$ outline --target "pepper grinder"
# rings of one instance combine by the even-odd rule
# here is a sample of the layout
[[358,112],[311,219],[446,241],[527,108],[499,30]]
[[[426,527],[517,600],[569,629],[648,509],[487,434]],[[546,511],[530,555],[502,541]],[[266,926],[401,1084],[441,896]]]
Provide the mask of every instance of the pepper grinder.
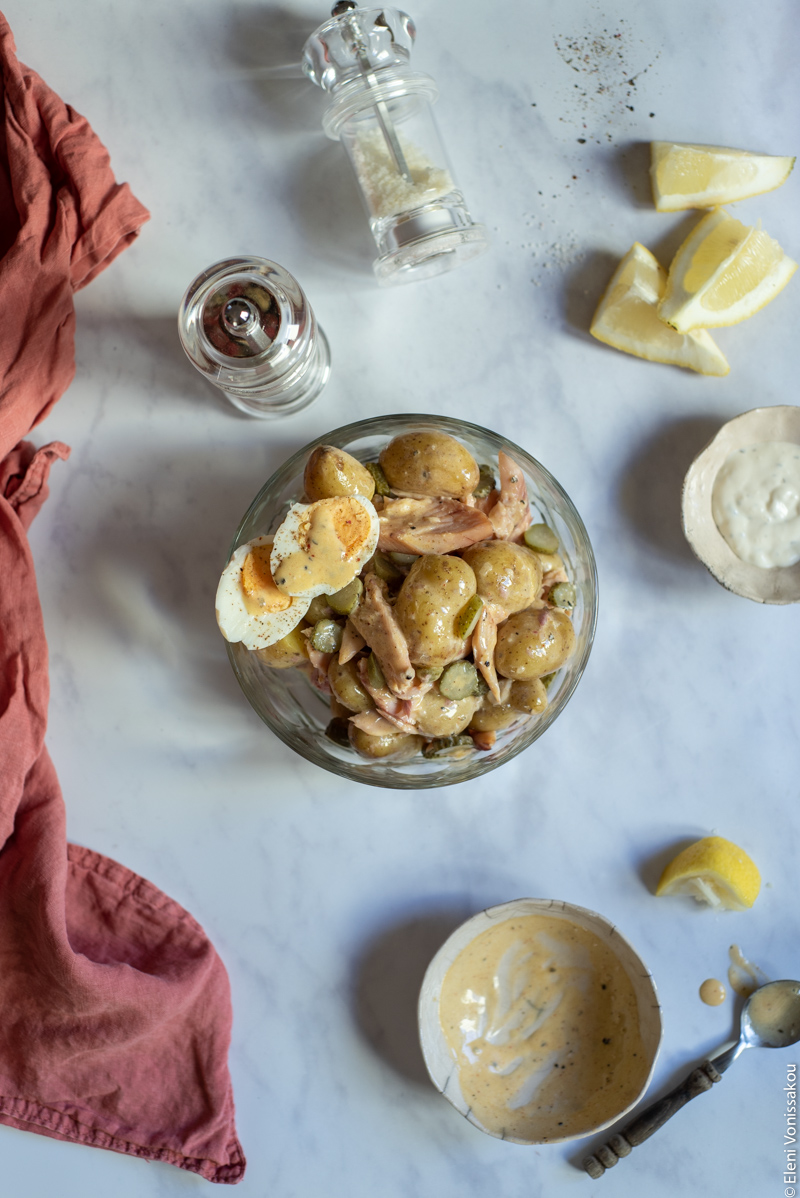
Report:
[[302,68],[307,76],[331,95],[321,124],[328,137],[342,142],[354,170],[379,255],[372,266],[381,285],[434,276],[478,255],[488,247],[486,229],[473,221],[447,159],[431,110],[439,91],[432,77],[412,71],[408,63],[416,32],[408,14],[391,8],[358,8],[353,0],[341,0],[333,6],[332,17],[315,31],[303,47]]
[[277,263],[258,257],[225,259],[212,265],[191,282],[183,298],[178,318],[180,340],[191,363],[227,396],[236,407],[253,416],[264,418],[294,413],[310,404],[320,394],[330,375],[330,353],[328,342],[297,280]]

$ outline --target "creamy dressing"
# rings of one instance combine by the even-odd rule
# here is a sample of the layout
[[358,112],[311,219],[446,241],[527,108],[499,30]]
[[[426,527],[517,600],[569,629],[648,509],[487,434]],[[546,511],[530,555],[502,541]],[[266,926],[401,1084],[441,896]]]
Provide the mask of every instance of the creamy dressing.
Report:
[[726,997],[726,987],[721,981],[715,978],[709,978],[702,983],[699,989],[699,995],[701,999],[706,1005],[715,1006],[721,1005],[724,1001]]
[[744,957],[738,945],[731,945],[729,951],[730,965],[728,971],[728,979],[732,989],[741,997],[747,998],[756,990],[768,982],[768,978],[758,967]]
[[775,988],[757,989],[750,1000],[748,1011],[751,1024],[761,1038],[778,1046],[794,1043],[800,1036],[800,1020],[798,1020],[798,997],[790,982],[783,988],[779,985]]
[[310,506],[299,530],[302,536],[302,543],[299,548],[282,559],[274,574],[277,585],[288,594],[304,593],[321,584],[326,584],[329,591],[341,589],[351,581],[354,575],[353,557],[369,538],[370,518],[357,500],[341,497],[334,503],[320,501]]
[[712,515],[719,531],[735,554],[745,563],[763,568],[789,567],[800,561],[800,445],[790,442],[769,441],[747,446],[729,455],[716,475],[712,492]]
[[567,919],[529,915],[501,922],[474,939],[458,956],[444,977],[438,1014],[444,1035],[458,1066],[461,1091],[477,1120],[493,1134],[542,1142],[584,1134],[623,1111],[639,1094],[648,1077],[648,1064],[641,1037],[636,997],[630,980],[612,949],[592,933]]

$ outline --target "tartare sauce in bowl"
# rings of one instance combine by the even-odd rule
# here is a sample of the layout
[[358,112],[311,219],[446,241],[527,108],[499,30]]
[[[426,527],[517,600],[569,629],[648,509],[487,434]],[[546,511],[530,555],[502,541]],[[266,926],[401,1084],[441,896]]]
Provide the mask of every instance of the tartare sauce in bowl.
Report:
[[712,489],[712,512],[716,524],[726,541],[740,560],[765,569],[794,566],[800,559],[800,445],[791,442],[767,441],[743,447],[730,454],[718,472]]
[[750,410],[726,423],[693,462],[685,478],[682,500],[683,530],[693,551],[718,582],[736,594],[762,603],[783,604],[800,602],[800,406],[780,405]]

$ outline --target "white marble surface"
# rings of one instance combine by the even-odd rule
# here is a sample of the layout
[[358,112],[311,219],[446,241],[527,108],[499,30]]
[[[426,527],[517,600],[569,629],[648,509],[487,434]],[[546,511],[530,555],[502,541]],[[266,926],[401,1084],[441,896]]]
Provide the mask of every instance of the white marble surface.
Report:
[[[753,406],[796,400],[800,281],[751,321],[717,335],[732,365],[726,380],[707,379],[615,354],[587,337],[589,318],[615,261],[638,239],[667,259],[695,217],[657,215],[648,200],[646,140],[656,137],[794,153],[798,148],[797,7],[792,0],[675,0],[669,5],[530,0],[418,0],[416,65],[439,81],[438,121],[466,196],[494,237],[489,254],[449,276],[392,291],[379,290],[370,275],[371,243],[344,153],[321,134],[322,95],[303,80],[270,81],[261,69],[291,61],[328,8],[291,3],[5,0],[20,55],[95,125],[116,170],[154,214],[138,242],[78,298],[77,378],[33,439],[65,439],[74,455],[52,471],[52,496],[31,530],[51,653],[52,697],[48,742],[66,795],[69,836],[139,871],[191,910],[211,935],[230,971],[235,1017],[231,1062],[240,1135],[249,1163],[241,1198],[410,1198],[567,1195],[782,1194],[787,1052],[748,1052],[721,1084],[597,1184],[574,1167],[587,1144],[525,1149],[497,1142],[469,1127],[427,1083],[415,1037],[415,994],[429,957],[459,920],[487,905],[522,895],[563,897],[612,917],[651,965],[664,1006],[664,1037],[654,1094],[731,1033],[734,1004],[704,1008],[696,993],[704,977],[723,974],[734,941],[771,977],[798,976],[798,608],[765,608],[724,592],[691,556],[679,530],[679,484],[693,455],[724,420]],[[350,418],[422,408],[489,424],[524,445],[560,479],[584,516],[599,559],[601,610],[595,649],[583,682],[560,721],[523,756],[476,783],[415,795],[350,785],[298,759],[259,722],[239,692],[214,625],[213,592],[232,532],[253,495],[287,453]],[[315,407],[275,425],[250,421],[224,405],[182,358],[174,323],[182,290],[203,266],[247,251],[277,259],[299,278],[331,340],[332,382]],[[0,1127],[3,1192],[13,1198],[200,1194],[208,1183],[173,1169]],[[742,844],[761,866],[764,888],[751,913],[723,915],[651,896],[653,880],[676,845],[714,830]],[[797,176],[779,191],[735,206],[799,255]]]

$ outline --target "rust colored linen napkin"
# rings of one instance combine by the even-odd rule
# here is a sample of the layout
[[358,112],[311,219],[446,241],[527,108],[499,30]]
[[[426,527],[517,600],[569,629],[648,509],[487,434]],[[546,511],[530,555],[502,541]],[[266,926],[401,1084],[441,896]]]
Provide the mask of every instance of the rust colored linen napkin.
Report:
[[47,645],[26,529],[46,498],[49,466],[70,453],[59,441],[38,449],[20,439],[44,416],[68,386],[74,374],[74,292],[92,280],[134,239],[148,214],[126,186],[115,183],[107,153],[84,118],[62,102],[35,73],[17,61],[9,24],[0,12],[0,67],[4,110],[0,122],[0,1122],[21,1129],[176,1165],[215,1182],[234,1183],[243,1178],[245,1163],[236,1135],[227,1059],[232,1025],[228,976],[210,941],[189,914],[149,883],[110,859],[66,842],[64,803],[55,772],[44,745],[49,693]]

